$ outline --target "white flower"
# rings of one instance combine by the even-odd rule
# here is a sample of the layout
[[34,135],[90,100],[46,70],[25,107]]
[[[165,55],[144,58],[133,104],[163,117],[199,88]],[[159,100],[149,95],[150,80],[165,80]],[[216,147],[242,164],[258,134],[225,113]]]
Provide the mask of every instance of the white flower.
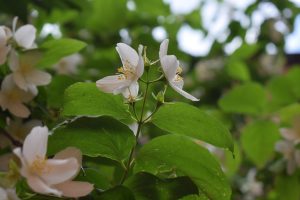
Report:
[[251,169],[248,173],[246,179],[241,188],[241,190],[245,195],[245,200],[253,200],[262,195],[263,193],[263,186],[262,182],[257,181],[255,177],[256,177],[256,171],[255,169]]
[[30,92],[30,91],[25,92],[27,91],[22,90],[14,83],[12,75],[9,75],[5,77],[5,78],[2,82],[0,94],[0,105],[2,108],[2,110],[6,110],[6,109],[13,114],[18,117],[25,118],[29,116],[30,112],[30,110],[22,103],[27,103],[33,99],[35,95]]
[[11,70],[13,73],[13,78],[17,86],[22,89],[26,91],[30,91],[35,94],[37,94],[38,93],[37,86],[41,86],[49,84],[51,80],[51,76],[50,74],[38,69],[36,69],[35,65],[36,65],[38,61],[39,55],[34,52],[31,52],[19,55],[18,54],[15,50],[11,50],[11,52],[9,58],[9,66]]
[[17,195],[15,189],[11,188],[5,189],[1,187],[0,188],[0,199],[3,200],[20,200],[20,199]]
[[9,28],[8,28],[4,26],[0,26],[0,65],[4,64],[6,61],[7,55],[9,52],[11,48],[8,44],[8,41],[12,35],[12,34]]
[[71,180],[76,177],[80,170],[82,156],[80,150],[71,147],[64,150],[55,155],[53,159],[47,159],[46,156],[48,136],[49,134],[47,127],[35,127],[26,138],[24,142],[23,149],[19,148],[14,149],[14,153],[20,158],[22,165],[20,172],[27,180],[28,184],[32,190],[38,193],[55,195],[60,197],[62,196],[74,198],[85,196],[93,190],[93,185],[85,182],[75,181]]
[[275,144],[275,150],[283,154],[284,161],[285,159],[287,163],[287,172],[289,175],[293,174],[296,169],[300,167],[300,150],[296,149],[295,145],[293,141],[285,140],[281,140]]
[[169,40],[167,39],[161,43],[160,47],[159,56],[162,68],[165,76],[171,87],[177,92],[186,98],[191,100],[194,101],[199,101],[199,99],[198,99],[186,92],[182,89],[184,84],[183,78],[180,75],[182,71],[181,67],[179,66],[179,62],[176,57],[177,56],[171,55],[167,55],[168,46]]
[[32,25],[28,24],[20,27],[16,30],[16,27],[18,18],[16,16],[13,20],[13,25],[12,27],[13,31],[12,35],[15,42],[16,42],[18,46],[23,48],[26,49],[30,49],[35,47],[35,43],[34,43],[36,36],[36,28]]
[[291,128],[281,128],[280,131],[282,137],[287,140],[290,141],[294,142],[294,144],[296,144],[300,143],[300,119],[299,117],[295,119],[294,118],[293,125]]
[[70,75],[78,73],[77,72],[77,68],[80,63],[81,65],[82,60],[82,56],[80,54],[76,53],[65,57],[61,59],[58,63],[54,65],[54,68],[58,74]]
[[139,54],[132,48],[126,44],[122,43],[118,43],[116,49],[121,59],[123,66],[118,69],[119,74],[105,77],[101,79],[96,82],[97,87],[101,89],[103,92],[117,94],[122,93],[124,97],[130,100],[134,100],[137,97],[139,89],[138,80],[142,75],[144,71],[144,63],[142,55],[141,56],[143,47],[140,44],[139,49]]

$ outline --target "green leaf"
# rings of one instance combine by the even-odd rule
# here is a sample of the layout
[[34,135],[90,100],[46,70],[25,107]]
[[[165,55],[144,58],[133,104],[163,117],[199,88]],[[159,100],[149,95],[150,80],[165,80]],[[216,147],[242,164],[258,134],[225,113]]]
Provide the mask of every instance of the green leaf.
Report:
[[280,138],[280,134],[277,125],[270,121],[256,121],[252,123],[247,125],[244,129],[241,136],[241,140],[242,146],[247,156],[259,167],[263,167],[272,157],[274,153],[274,148],[275,144]]
[[300,71],[299,67],[295,67],[293,68],[288,72],[287,77],[289,79],[290,87],[294,95],[299,99],[300,99]]
[[168,134],[170,135],[161,136],[154,139],[142,147],[136,159],[136,163],[134,168],[134,172],[140,172],[142,171],[154,174],[159,174],[168,172],[172,172],[173,178],[175,173],[180,176],[184,175],[189,177],[198,187],[201,194],[205,194],[209,199],[216,200],[226,200],[230,199],[231,193],[231,189],[229,184],[218,163],[212,155],[204,148],[197,144],[188,137],[175,134]]
[[185,177],[181,177],[170,179],[160,179],[152,174],[146,173],[138,173],[126,181],[125,184],[133,193],[136,199],[143,200],[148,200],[159,199],[170,200],[177,199],[190,194],[198,194],[198,188],[189,178]]
[[220,99],[218,103],[221,108],[226,112],[238,113],[243,114],[258,114],[262,112],[266,104],[266,97],[265,92],[261,85],[258,84],[253,82],[249,82],[242,85],[239,85],[235,87],[228,92]]
[[108,158],[116,161],[121,162],[128,158],[131,149],[135,143],[135,138],[133,134],[129,128],[121,123],[111,118],[104,118],[98,119],[92,118],[81,118],[64,128],[58,129],[49,137],[49,146],[48,153],[52,155],[65,148],[69,146],[73,146],[79,148],[85,156],[95,157],[99,156]]
[[45,52],[42,59],[41,59],[37,65],[38,66],[43,68],[48,67],[50,67],[55,64],[62,58],[69,55],[73,54],[79,51],[85,47],[87,44],[83,42],[78,40],[73,39],[69,39],[63,38],[64,39],[51,40],[46,42],[42,45],[40,47],[41,49],[45,49]]
[[101,200],[133,200],[135,199],[131,191],[127,188],[123,186],[117,186],[113,188],[105,191],[100,194],[94,195],[94,199]]
[[47,87],[47,92],[48,106],[55,108],[61,108],[63,104],[63,102],[61,99],[61,97],[67,87],[76,82],[75,81],[75,80],[68,76],[64,76],[58,75],[53,77],[51,82]]
[[299,200],[300,198],[300,189],[299,191],[300,186],[299,177],[295,175],[293,176],[278,176],[276,180],[276,187],[275,185],[276,191],[275,189],[276,195],[276,200],[284,200],[282,199],[291,200]]
[[154,116],[152,120],[153,124],[162,129],[171,133],[186,135],[209,143],[219,147],[228,148],[233,152],[233,141],[230,133],[223,124],[213,117],[209,115],[197,108],[193,106],[183,103],[174,103],[170,104],[167,104],[161,107],[158,111]]
[[300,105],[299,103],[295,103],[284,107],[277,111],[275,114],[277,114],[280,119],[280,122],[283,124],[288,126],[292,125],[293,119],[300,116]]
[[64,104],[62,114],[65,116],[85,116],[94,117],[105,116],[109,116],[121,121],[131,121],[131,116],[128,110],[128,106],[124,104],[122,97],[118,95],[114,95],[101,92],[97,87],[95,83],[75,83],[65,90],[64,99]]
[[239,60],[230,60],[226,67],[226,71],[228,75],[232,78],[236,80],[245,81],[249,81],[251,79],[249,71],[246,64],[243,62]]

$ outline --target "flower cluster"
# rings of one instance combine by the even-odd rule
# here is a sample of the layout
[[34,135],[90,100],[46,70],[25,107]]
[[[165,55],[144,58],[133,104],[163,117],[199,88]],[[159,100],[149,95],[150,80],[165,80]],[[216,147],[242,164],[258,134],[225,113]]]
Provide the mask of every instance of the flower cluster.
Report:
[[[118,68],[118,74],[110,76],[105,77],[101,79],[96,82],[97,87],[104,92],[109,93],[118,94],[122,93],[125,98],[130,102],[136,101],[138,96],[139,90],[139,86],[138,81],[142,76],[144,72],[145,64],[148,60],[145,56],[142,56],[143,47],[144,46],[140,45],[137,52],[131,47],[126,44],[122,43],[118,43],[116,49],[121,59],[123,67]],[[198,99],[186,92],[182,89],[184,84],[183,78],[180,75],[183,69],[180,67],[178,59],[173,55],[167,55],[168,46],[169,40],[167,39],[161,43],[159,53],[159,58],[163,74],[169,85],[173,89],[184,97],[193,101],[198,101]]]
[[49,84],[51,80],[51,76],[50,74],[36,68],[39,57],[37,52],[32,51],[36,46],[35,42],[36,34],[36,30],[34,26],[28,24],[20,27],[16,31],[17,21],[17,17],[15,17],[13,21],[12,30],[5,26],[0,26],[0,65],[7,63],[11,73],[6,75],[1,85],[0,96],[0,105],[3,110],[7,110],[17,117],[26,118],[30,115],[30,110],[24,105],[30,101],[38,94],[37,86],[41,86]]

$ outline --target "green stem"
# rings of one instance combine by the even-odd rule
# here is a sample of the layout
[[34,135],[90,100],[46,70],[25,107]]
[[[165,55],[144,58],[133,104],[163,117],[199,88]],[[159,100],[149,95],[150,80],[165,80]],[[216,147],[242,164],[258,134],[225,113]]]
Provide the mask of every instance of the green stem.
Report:
[[146,76],[147,78],[146,87],[144,96],[143,101],[141,113],[140,118],[138,121],[138,127],[135,139],[135,144],[132,148],[129,157],[124,173],[120,182],[120,184],[123,184],[127,176],[129,171],[130,171],[131,163],[133,159],[133,155],[136,147],[138,143],[138,139],[141,132],[142,127],[144,123],[143,118],[146,102],[147,97],[148,93],[149,86],[148,75],[148,70]]

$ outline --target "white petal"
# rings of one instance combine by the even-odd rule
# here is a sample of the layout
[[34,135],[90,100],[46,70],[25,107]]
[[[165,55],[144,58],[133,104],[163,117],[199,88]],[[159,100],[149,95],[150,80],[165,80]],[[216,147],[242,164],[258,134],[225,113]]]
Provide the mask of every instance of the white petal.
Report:
[[5,47],[7,46],[3,47],[0,47],[0,65],[4,64],[5,63],[7,59],[7,55],[10,50],[10,47]]
[[62,191],[64,197],[76,198],[85,196],[89,194],[94,188],[92,184],[86,182],[76,181],[68,181],[54,186],[59,190]]
[[13,76],[14,75],[10,74],[6,76],[5,77],[3,81],[2,80],[1,89],[3,91],[9,91],[15,88],[16,87],[14,82],[13,80]]
[[139,47],[139,58],[138,63],[136,68],[136,72],[135,72],[137,77],[136,77],[137,79],[141,77],[143,75],[144,71],[144,60],[142,56],[142,53],[143,47],[141,44]]
[[31,84],[28,83],[25,78],[23,74],[22,75],[20,71],[17,71],[13,73],[13,79],[16,85],[21,89],[25,91],[28,91],[29,87]]
[[26,49],[28,49],[32,47],[33,46],[36,35],[36,28],[33,26],[28,24],[28,25],[21,26],[16,32],[15,31],[14,37],[18,45]]
[[170,83],[170,86],[177,92],[186,98],[191,100],[194,101],[199,101],[199,99],[198,99],[186,92],[180,88],[175,86],[174,84]]
[[29,172],[27,163],[21,151],[21,148],[17,147],[19,148],[15,148],[13,151],[13,152],[20,160],[22,165],[21,168],[20,172],[22,176],[27,177],[29,177],[29,173],[27,172]]
[[34,192],[42,194],[52,194],[57,196],[60,197],[62,196],[62,192],[55,189],[51,187],[41,180],[39,177],[35,176],[31,176],[27,178],[27,182],[30,187]]
[[76,159],[77,158],[70,158],[61,160],[55,159],[49,159],[46,161],[46,165],[48,170],[44,173],[40,175],[45,182],[46,183],[50,185],[57,184],[73,179],[77,174],[80,169],[80,166]]
[[160,47],[159,54],[160,59],[162,59],[162,57],[167,55],[167,53],[169,41],[170,40],[166,39],[161,43]]
[[4,190],[1,186],[0,189],[0,199],[3,200],[8,200],[8,196],[6,192],[6,190]]
[[136,67],[138,63],[139,57],[137,53],[133,48],[128,45],[124,43],[118,43],[116,48],[117,52],[118,52],[124,66],[125,65],[129,62],[132,65],[130,66],[134,68]]
[[139,86],[139,85],[137,81],[133,82],[132,83],[132,84],[122,92],[123,95],[126,99],[131,98],[136,98],[138,96]]
[[17,70],[18,69],[20,64],[19,61],[19,56],[17,52],[13,49],[12,49],[9,55],[8,62],[9,67],[13,72]]
[[6,34],[4,28],[5,27],[0,27],[0,48],[1,48],[5,46],[6,46],[7,40]]
[[294,130],[285,128],[281,128],[280,131],[281,134],[283,138],[286,138],[284,139],[292,141],[297,139],[297,134]]
[[129,86],[131,83],[131,81],[124,78],[120,79],[121,78],[119,77],[123,75],[112,75],[113,76],[108,76],[101,79],[96,82],[96,86],[104,92],[109,93],[117,94],[121,93],[124,89],[125,88],[129,87]]
[[15,189],[14,189],[7,189],[6,192],[7,190],[8,200],[22,200],[17,196],[16,191]]
[[18,117],[23,118],[27,118],[30,114],[31,113],[29,109],[23,104],[20,102],[9,102],[7,106],[6,104],[7,109],[13,114]]
[[160,60],[163,71],[166,77],[169,81],[174,79],[173,78],[175,77],[177,69],[179,65],[179,63],[177,59],[174,55],[169,55],[167,56],[163,56]]
[[67,147],[67,148],[55,154],[56,155],[52,158],[55,159],[63,159],[72,158],[72,157],[76,159],[80,167],[82,163],[82,153],[79,148],[73,147]]
[[50,83],[51,81],[51,76],[50,74],[40,70],[33,69],[31,72],[26,75],[26,78],[27,82],[31,83],[32,85],[39,86],[46,85]]
[[46,155],[47,149],[47,145],[49,132],[47,127],[43,127],[37,126],[39,127],[34,127],[25,139],[23,146],[23,154],[25,158],[25,159],[29,165],[37,158],[39,158],[44,159]]
[[282,140],[278,142],[275,145],[275,149],[276,151],[281,153],[287,156],[289,155],[292,150],[292,143],[291,143],[287,141]]

